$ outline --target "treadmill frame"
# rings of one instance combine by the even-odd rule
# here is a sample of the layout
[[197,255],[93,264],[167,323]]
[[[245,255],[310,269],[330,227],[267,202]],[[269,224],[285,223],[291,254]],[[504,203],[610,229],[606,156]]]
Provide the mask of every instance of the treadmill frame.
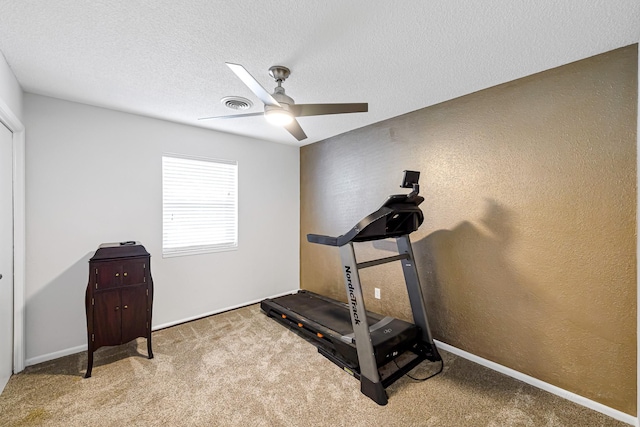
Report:
[[386,381],[382,380],[377,366],[366,316],[366,311],[359,274],[359,269],[396,261],[401,261],[408,294],[415,324],[418,326],[421,334],[417,351],[419,361],[411,365],[415,366],[423,360],[437,361],[441,359],[430,332],[423,295],[419,280],[409,235],[403,235],[396,238],[399,255],[360,263],[356,260],[353,242],[340,246],[340,252],[353,329],[356,343],[359,364],[361,387],[361,392],[380,405],[385,405],[388,400],[385,389]]
[[[424,216],[419,206],[425,199],[418,195],[419,189],[418,180],[420,172],[406,170],[400,187],[414,189],[409,195],[399,194],[389,196],[381,207],[360,221],[345,234],[337,237],[313,234],[307,234],[307,241],[312,243],[339,247],[343,273],[347,295],[347,306],[352,325],[358,363],[357,373],[348,369],[349,364],[332,353],[330,348],[318,346],[321,353],[360,380],[362,392],[380,405],[386,405],[388,398],[384,388],[425,359],[434,362],[442,360],[434,343],[428,323],[424,298],[415,263],[409,234],[417,230],[424,220]],[[391,360],[398,365],[398,369],[385,377],[385,370],[389,363],[379,369],[367,316],[359,274],[359,269],[375,266],[396,261],[401,262],[415,327],[419,332],[419,337],[413,336],[411,343],[391,352]],[[386,239],[395,238],[399,255],[358,263],[355,254],[353,243]],[[389,326],[388,330],[381,328],[384,334],[392,333],[393,329]],[[319,343],[322,343],[322,333],[318,333]],[[406,362],[401,365],[396,362],[402,358]],[[282,314],[282,320],[286,322],[286,315]],[[413,358],[408,352],[413,353]]]

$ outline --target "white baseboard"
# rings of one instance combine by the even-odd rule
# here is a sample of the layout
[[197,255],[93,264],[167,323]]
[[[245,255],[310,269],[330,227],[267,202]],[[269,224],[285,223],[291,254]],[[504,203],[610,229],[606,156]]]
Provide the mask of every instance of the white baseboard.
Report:
[[26,366],[30,366],[52,360],[69,355],[77,353],[82,351],[86,351],[88,347],[87,344],[82,345],[54,352],[38,356],[32,358],[26,359],[25,364]]
[[634,416],[625,413],[561,388],[522,373],[455,347],[440,341],[434,340],[437,347],[451,353],[521,381],[541,389],[588,408],[604,414],[610,417],[629,424],[633,426],[638,426],[638,419]]
[[[202,318],[221,313],[227,311],[258,303],[265,298],[257,299],[220,309],[179,320],[153,326],[152,329],[154,331],[166,328]],[[48,361],[87,350],[88,348],[87,344],[78,346],[26,359],[25,364],[26,366],[30,366]],[[300,289],[295,289],[278,294],[266,298],[275,298],[297,292]]]

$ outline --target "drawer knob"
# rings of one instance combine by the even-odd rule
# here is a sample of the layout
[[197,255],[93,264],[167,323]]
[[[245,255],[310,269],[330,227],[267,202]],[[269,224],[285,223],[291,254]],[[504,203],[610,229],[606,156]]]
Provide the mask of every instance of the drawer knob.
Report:
[[122,274],[126,277],[127,276],[127,272],[125,272]]
[[124,309],[128,309],[128,306],[126,305],[124,305]]
[[116,306],[115,309],[115,311],[118,311],[120,307],[118,306]]
[[115,273],[115,277],[119,277],[119,273]]

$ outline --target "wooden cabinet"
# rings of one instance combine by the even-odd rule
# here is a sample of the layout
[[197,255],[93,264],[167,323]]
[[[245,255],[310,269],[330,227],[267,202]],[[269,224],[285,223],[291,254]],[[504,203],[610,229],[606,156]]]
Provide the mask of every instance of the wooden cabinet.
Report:
[[149,360],[153,357],[151,342],[151,328],[153,293],[153,285],[150,270],[150,255],[140,243],[136,242],[102,244],[90,260],[89,281],[86,291],[85,302],[87,321],[88,351],[88,365],[85,378],[90,378],[93,364],[93,354],[99,347],[124,344],[139,337],[146,337]]

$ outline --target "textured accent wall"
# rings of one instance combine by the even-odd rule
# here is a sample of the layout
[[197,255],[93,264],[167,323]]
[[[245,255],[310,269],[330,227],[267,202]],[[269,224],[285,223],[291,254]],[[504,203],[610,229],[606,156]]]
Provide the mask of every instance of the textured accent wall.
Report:
[[[363,128],[301,148],[301,287],[345,301],[338,249],[306,243],[306,233],[342,235],[361,218],[378,208],[387,195],[403,191],[398,188],[404,168],[420,170],[425,222],[412,238],[434,337],[452,345],[629,414],[636,414],[636,198],[637,44],[488,89]],[[406,319],[412,318],[399,264],[364,269],[361,274],[368,309]],[[360,244],[355,248],[359,261],[386,254],[396,246],[394,240]],[[381,288],[381,300],[373,299],[374,287]]]

